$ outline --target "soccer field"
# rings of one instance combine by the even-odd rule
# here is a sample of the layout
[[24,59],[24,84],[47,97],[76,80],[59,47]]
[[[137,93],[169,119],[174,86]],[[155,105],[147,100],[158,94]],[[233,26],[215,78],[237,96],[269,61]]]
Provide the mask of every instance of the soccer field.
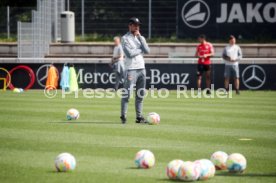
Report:
[[[65,99],[61,97],[60,91],[54,99],[45,98],[42,90],[19,93],[14,93],[9,91],[0,93],[0,182],[21,182],[25,183],[36,182],[119,182],[123,183],[128,182],[172,182],[167,179],[165,169],[168,162],[174,159],[193,160],[207,158],[215,151],[220,150],[230,153],[238,152],[243,154],[247,159],[247,168],[245,173],[240,175],[230,174],[226,171],[217,172],[215,177],[207,182],[227,183],[232,182],[266,182],[276,182],[276,92],[268,91],[242,91],[240,96],[233,94],[233,99],[199,99],[185,98],[177,99],[175,90],[171,92],[169,98],[165,99],[160,98],[156,99],[147,97],[145,100],[144,113],[153,112],[159,113],[161,117],[161,125],[139,125],[134,123],[134,99],[130,102],[127,125],[122,125],[119,120],[120,112],[120,98],[86,99],[81,94],[77,100],[73,95],[66,95]],[[55,157],[61,152],[69,152],[75,156],[77,161],[77,167],[73,172],[65,173],[56,173],[54,166]],[[152,169],[144,170],[135,168],[134,159],[136,152],[142,149],[149,149],[155,154],[156,164]],[[80,110],[80,119],[76,121],[66,121],[66,111],[72,107]]]

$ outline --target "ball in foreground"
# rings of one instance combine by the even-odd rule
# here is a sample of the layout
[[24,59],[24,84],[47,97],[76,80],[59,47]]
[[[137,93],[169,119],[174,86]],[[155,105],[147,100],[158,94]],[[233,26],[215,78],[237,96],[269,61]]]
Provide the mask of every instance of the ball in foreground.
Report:
[[69,153],[62,153],[58,155],[55,160],[55,166],[57,171],[60,172],[65,172],[74,170],[76,166],[76,161],[74,157],[74,156]]
[[238,153],[234,153],[230,155],[229,156],[226,163],[228,171],[234,173],[240,173],[244,172],[244,171],[246,168],[247,163],[246,159],[242,154]]
[[178,177],[180,180],[187,181],[194,181],[198,180],[198,179],[200,175],[200,170],[198,166],[193,162],[187,161],[188,162],[184,162],[180,167],[178,173]]
[[173,180],[177,179],[177,176],[180,166],[185,162],[181,160],[173,160],[167,165],[166,172],[169,179],[173,179]]
[[73,108],[72,108],[68,110],[66,116],[68,121],[69,120],[75,120],[79,118],[80,116],[80,114],[78,110]]
[[206,180],[211,178],[215,176],[215,170],[216,172],[214,164],[209,160],[207,159],[200,159],[202,160],[197,160],[193,163],[195,163],[197,167],[198,166],[200,170],[200,174],[199,179],[202,180]]
[[147,117],[147,122],[152,125],[156,125],[160,123],[160,115],[154,112],[152,112],[148,114]]
[[151,151],[147,150],[142,150],[138,152],[137,151],[135,158],[135,163],[138,168],[143,168],[145,169],[153,167],[155,163],[155,159],[154,155]]
[[228,156],[228,154],[222,151],[218,151],[214,153],[211,156],[211,160],[212,162],[215,166],[217,170],[226,170],[227,168],[226,163]]
[[18,88],[14,88],[13,91],[15,93],[20,93],[20,89]]

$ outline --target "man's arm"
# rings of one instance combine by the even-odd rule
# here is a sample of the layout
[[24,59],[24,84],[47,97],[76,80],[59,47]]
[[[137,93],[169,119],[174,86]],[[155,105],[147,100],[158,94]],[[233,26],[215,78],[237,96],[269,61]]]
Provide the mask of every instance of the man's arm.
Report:
[[231,60],[229,56],[223,54],[222,57],[224,60],[231,61]]
[[118,61],[123,59],[123,54],[119,55],[121,56],[116,57],[112,57],[112,63],[114,63],[118,62]]
[[124,56],[124,54],[122,46],[120,44],[119,49],[119,56],[118,60],[123,60]]
[[243,57],[242,54],[241,48],[239,46],[238,53],[237,52],[238,56],[236,60],[236,61],[240,61],[242,58]]
[[120,56],[116,56],[118,57],[112,57],[111,60],[111,64],[113,64],[119,61]]
[[118,52],[119,56],[116,57],[112,57],[112,62],[111,60],[112,64],[113,64],[121,60],[123,60],[124,56],[124,55],[123,51],[122,46],[119,46],[119,51]]
[[201,58],[200,54],[199,56],[198,48],[196,48],[195,57],[197,58]]
[[214,55],[214,52],[212,52],[208,54],[204,54],[203,58],[210,57]]
[[130,41],[126,39],[128,38],[122,38],[122,47],[124,52],[127,57],[132,58],[142,53],[142,50],[138,48],[135,48],[131,47],[131,46],[129,42]]
[[138,35],[138,40],[140,41],[141,45],[141,46],[143,53],[148,54],[150,53],[150,48],[149,48],[147,43],[144,37],[140,35],[139,37]]
[[212,44],[210,44],[211,49],[209,54],[204,54],[204,58],[214,56],[214,48]]
[[227,57],[226,51],[226,48],[224,48],[223,52],[222,57],[224,60],[231,61],[231,59],[228,55]]

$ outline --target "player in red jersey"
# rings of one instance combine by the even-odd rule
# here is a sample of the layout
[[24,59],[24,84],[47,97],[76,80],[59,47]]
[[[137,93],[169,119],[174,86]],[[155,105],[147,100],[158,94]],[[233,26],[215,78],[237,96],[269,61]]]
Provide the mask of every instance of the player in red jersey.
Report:
[[202,78],[203,73],[205,73],[206,81],[207,94],[210,94],[211,82],[211,62],[210,57],[214,55],[214,49],[212,44],[206,41],[206,36],[204,35],[200,35],[198,38],[198,39],[200,43],[197,47],[195,57],[199,58],[198,59],[197,76],[197,86],[200,92],[201,88],[201,84]]

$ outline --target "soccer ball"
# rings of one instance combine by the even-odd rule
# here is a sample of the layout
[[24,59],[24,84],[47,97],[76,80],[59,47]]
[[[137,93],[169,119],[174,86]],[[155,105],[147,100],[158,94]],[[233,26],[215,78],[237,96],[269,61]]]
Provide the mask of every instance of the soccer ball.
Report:
[[202,160],[197,160],[193,163],[195,163],[197,167],[198,166],[200,170],[200,174],[199,179],[202,180],[206,180],[215,176],[215,167],[214,165],[210,160],[206,159],[200,159]]
[[227,168],[226,163],[228,156],[228,154],[224,152],[220,151],[218,151],[214,153],[211,156],[211,160],[212,162],[215,166],[217,170],[226,170]]
[[20,93],[21,92],[19,88],[14,88],[13,91],[15,93]]
[[155,113],[156,112],[152,112],[148,114],[147,118],[147,122],[152,125],[156,125],[160,123],[160,118],[159,114]]
[[79,111],[76,109],[72,108],[68,110],[66,116],[68,121],[69,120],[75,120],[79,118],[80,116]]
[[170,179],[175,179],[173,180],[177,179],[177,176],[180,166],[185,162],[181,160],[172,160],[167,166],[166,171],[167,175],[169,178]]
[[135,163],[138,168],[143,168],[145,169],[153,167],[155,163],[155,159],[154,155],[151,151],[147,150],[142,150],[138,152],[137,151],[135,158]]
[[246,163],[247,165],[246,159],[242,154],[236,153],[234,153],[230,155],[229,156],[226,163],[228,171],[234,173],[242,173],[246,168]]
[[180,180],[187,181],[194,181],[198,180],[198,179],[200,175],[200,170],[198,166],[193,162],[189,161],[185,162],[180,166],[178,173],[178,176],[177,176]]
[[69,153],[62,153],[58,155],[55,160],[55,166],[58,172],[62,172],[71,171],[75,169],[76,165],[76,161],[74,157],[74,156]]

